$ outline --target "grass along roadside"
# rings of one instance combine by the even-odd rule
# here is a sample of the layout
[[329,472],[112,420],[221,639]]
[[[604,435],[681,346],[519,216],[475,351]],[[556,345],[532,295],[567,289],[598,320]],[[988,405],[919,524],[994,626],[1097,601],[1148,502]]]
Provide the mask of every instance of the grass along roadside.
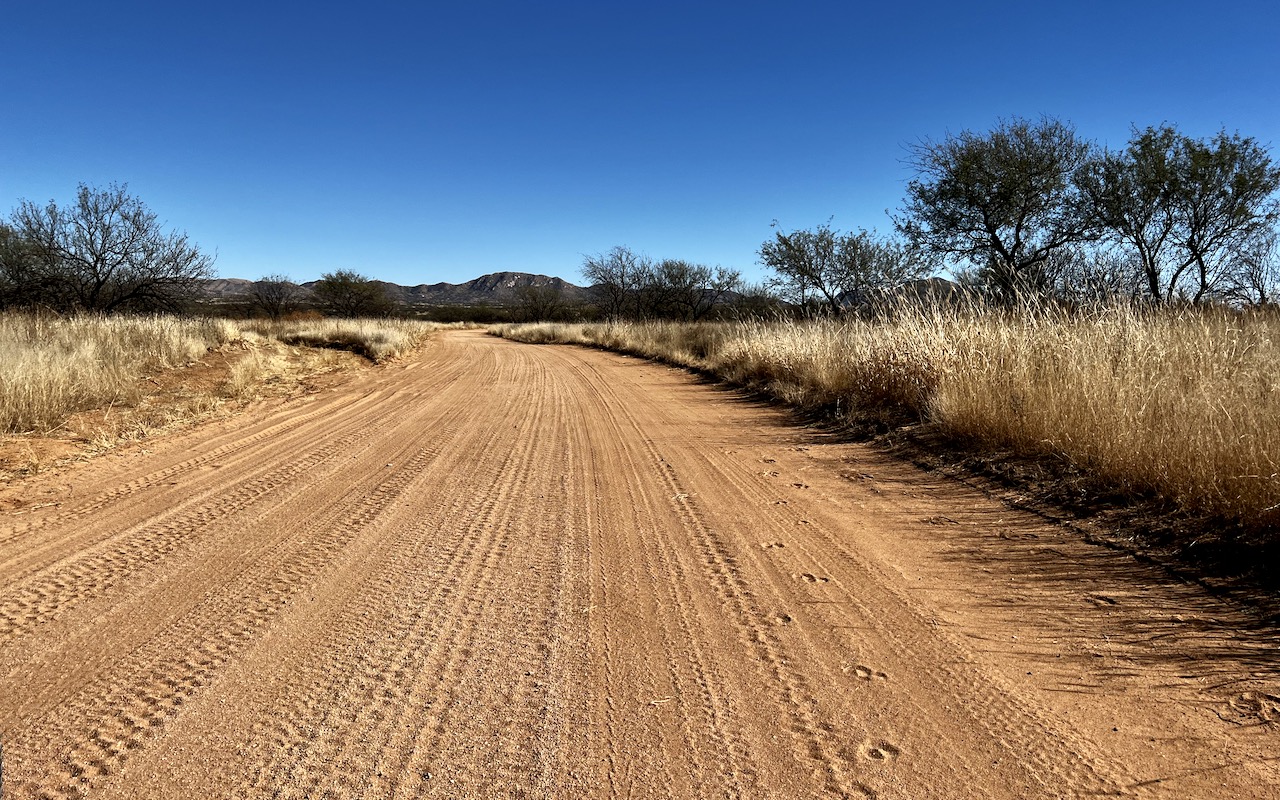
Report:
[[361,361],[385,362],[418,346],[441,324],[396,320],[303,320],[277,323],[155,316],[143,317],[64,317],[0,313],[0,476],[31,473],[75,449],[73,442],[102,450],[122,441],[133,441],[218,413],[264,395],[290,392],[320,374],[345,369]]
[[679,324],[495,325],[493,333],[521,341],[589,344],[696,368],[807,409],[821,409],[884,427],[916,421],[969,447],[1064,460],[1112,491],[1159,498],[1190,513],[1215,517],[1270,535],[1280,523],[1280,314],[1261,312],[1244,313],[1192,311],[1153,313],[1116,307],[1083,315],[908,312],[880,320]]
[[427,335],[434,331],[449,327],[463,327],[459,325],[396,319],[318,319],[320,320],[276,321],[252,320],[238,323],[242,334],[253,334],[292,345],[350,351],[377,363],[391,359],[417,347]]
[[144,390],[138,380],[148,371],[170,369],[191,363],[210,350],[239,339],[240,331],[234,322],[211,319],[190,320],[164,316],[134,318],[124,317],[88,317],[64,318],[46,315],[4,314],[0,316],[0,433],[49,432],[60,427],[71,413],[102,405],[127,405],[138,401]]

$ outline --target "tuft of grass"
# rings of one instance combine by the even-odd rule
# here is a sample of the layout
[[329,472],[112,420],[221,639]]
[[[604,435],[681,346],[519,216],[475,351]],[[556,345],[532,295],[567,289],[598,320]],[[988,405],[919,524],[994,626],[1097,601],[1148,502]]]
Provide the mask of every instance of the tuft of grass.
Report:
[[522,341],[586,344],[658,359],[702,370],[808,409],[822,409],[883,424],[919,421],[954,439],[980,447],[1068,461],[1110,487],[1137,494],[1159,496],[1188,511],[1231,519],[1254,528],[1280,524],[1280,315],[1274,311],[1184,310],[1147,311],[1119,306],[1075,314],[1040,312],[1005,313],[939,309],[904,309],[879,319],[685,324],[653,323],[494,326],[493,333]]

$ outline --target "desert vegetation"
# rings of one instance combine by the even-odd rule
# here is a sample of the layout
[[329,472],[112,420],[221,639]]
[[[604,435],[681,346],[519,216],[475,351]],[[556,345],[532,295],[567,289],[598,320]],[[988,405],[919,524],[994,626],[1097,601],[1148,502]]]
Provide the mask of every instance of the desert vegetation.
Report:
[[524,341],[584,343],[694,367],[798,405],[879,427],[920,423],[968,447],[1047,459],[1068,465],[1100,488],[1159,499],[1190,512],[1273,529],[1280,520],[1280,317],[1277,312],[1280,170],[1264,144],[1227,131],[1199,140],[1168,124],[1138,129],[1122,150],[1101,147],[1058,118],[1002,120],[989,131],[968,131],[908,146],[915,171],[890,233],[833,230],[830,221],[810,229],[776,230],[758,249],[759,261],[772,275],[757,296],[723,304],[725,294],[707,279],[689,288],[689,295],[721,306],[720,314],[667,314],[650,304],[655,263],[623,246],[583,260],[582,273],[593,283],[606,324],[497,326],[495,333]]
[[214,257],[204,252],[181,231],[166,231],[157,214],[120,184],[99,188],[80,184],[74,202],[60,205],[54,200],[42,205],[24,200],[6,220],[0,220],[0,308],[37,308],[62,312],[97,313],[179,311],[198,293],[202,282],[214,276]]
[[[132,406],[148,390],[148,376],[195,363],[212,350],[227,350],[229,376],[208,389],[217,396],[236,397],[251,396],[253,385],[280,373],[297,360],[281,349],[287,346],[351,351],[376,362],[388,360],[417,346],[439,324],[397,320],[349,320],[237,321],[208,318],[185,318],[169,315],[62,316],[13,312],[0,315],[0,433],[53,432],[73,413],[91,408]],[[311,368],[321,368],[333,362],[312,358]]]
[[1111,150],[1085,138],[1068,122],[1049,118],[1002,120],[989,131],[969,131],[907,146],[915,173],[889,235],[861,229],[847,233],[833,228],[830,220],[809,229],[787,230],[774,221],[775,233],[757,249],[758,261],[772,273],[764,286],[745,291],[736,273],[703,267],[675,273],[693,280],[673,280],[665,266],[684,262],[654,261],[623,246],[584,259],[581,270],[594,289],[599,316],[611,320],[696,320],[765,314],[809,317],[875,312],[905,287],[947,271],[955,281],[955,293],[997,309],[1043,304],[1063,308],[1122,303],[1156,306],[1273,305],[1280,287],[1280,199],[1280,170],[1264,144],[1237,133],[1195,139],[1169,124],[1135,129],[1126,147]]
[[394,358],[418,346],[428,333],[444,328],[461,326],[392,318],[353,318],[331,319],[321,317],[311,318],[301,315],[299,319],[270,321],[252,320],[238,322],[239,330],[292,345],[350,351],[377,363]]
[[[591,287],[592,307],[571,306],[556,283],[525,287],[507,317],[532,323],[495,328],[513,339],[586,343],[692,366],[762,390],[791,403],[877,424],[923,423],[954,439],[987,448],[1060,459],[1122,491],[1159,496],[1182,508],[1259,525],[1276,523],[1280,504],[1276,296],[1280,285],[1280,170],[1263,144],[1236,133],[1197,139],[1168,124],[1135,129],[1123,149],[1102,148],[1059,119],[1004,119],[987,131],[968,131],[907,146],[916,171],[889,233],[834,230],[830,220],[809,229],[775,229],[756,251],[769,279],[749,287],[736,269],[671,258],[654,259],[621,245],[584,259],[580,270]],[[398,320],[387,286],[352,269],[326,273],[305,291],[282,273],[254,283],[248,307],[265,319],[235,322],[164,317],[114,318],[75,315],[179,308],[212,270],[212,260],[180,233],[163,231],[155,215],[120,185],[103,189],[81,186],[72,205],[22,203],[0,227],[0,306],[37,310],[5,317],[0,335],[5,371],[0,387],[0,430],[52,430],[77,409],[133,402],[146,372],[188,363],[210,349],[240,347],[249,355],[232,360],[222,392],[244,397],[283,364],[281,347],[350,351],[377,363],[412,348],[432,325]]]
[[71,412],[102,405],[126,404],[136,400],[141,390],[137,382],[147,370],[172,368],[192,362],[209,351],[236,339],[240,334],[235,324],[221,320],[196,320],[165,316],[143,317],[71,317],[11,313],[0,316],[0,430],[5,432],[48,431],[58,427]]
[[1116,306],[1088,313],[909,309],[886,317],[692,324],[661,322],[499,326],[497,334],[522,341],[589,344],[693,367],[796,405],[882,426],[921,423],[961,442],[989,449],[1065,460],[1117,490],[1164,498],[1177,507],[1258,527],[1280,522],[1280,315],[1275,312],[1189,309],[1154,313],[1130,306]]

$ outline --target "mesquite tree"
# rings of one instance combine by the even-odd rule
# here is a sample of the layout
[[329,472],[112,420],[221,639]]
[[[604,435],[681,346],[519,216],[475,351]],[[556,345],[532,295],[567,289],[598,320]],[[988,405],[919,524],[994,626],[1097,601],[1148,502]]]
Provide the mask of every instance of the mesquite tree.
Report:
[[213,277],[213,256],[203,253],[184,233],[164,230],[156,214],[119,184],[99,189],[80,184],[74,205],[59,206],[54,200],[43,206],[24,200],[13,213],[9,222],[10,236],[22,242],[21,259],[5,259],[14,297],[60,311],[94,311],[98,312],[176,310],[198,293],[203,281]]
[[832,229],[828,222],[812,230],[776,231],[773,238],[764,242],[758,251],[760,262],[776,274],[770,284],[787,300],[802,307],[817,306],[830,315],[840,315],[846,307],[859,305],[874,292],[888,290],[914,279],[922,278],[933,272],[933,264],[923,253],[897,240],[880,237],[866,230],[845,234]]
[[1050,117],[1034,121],[1014,117],[985,133],[966,131],[937,142],[925,140],[910,147],[917,176],[908,184],[906,207],[894,220],[898,230],[917,246],[942,258],[960,259],[978,269],[989,286],[1008,303],[1043,283],[1038,272],[1048,266],[1055,253],[1096,237],[1096,226],[1077,182],[1078,175],[1090,162],[1093,146],[1076,135],[1073,126]]
[[1257,249],[1272,236],[1280,210],[1274,195],[1280,187],[1280,169],[1255,139],[1221,132],[1209,140],[1198,140],[1179,133],[1172,125],[1164,125],[1136,132],[1123,152],[1102,154],[1084,173],[1081,183],[1089,197],[1094,215],[1110,240],[1131,253],[1139,265],[1149,300],[1164,303],[1179,299],[1200,302],[1217,297],[1244,297],[1257,288]]

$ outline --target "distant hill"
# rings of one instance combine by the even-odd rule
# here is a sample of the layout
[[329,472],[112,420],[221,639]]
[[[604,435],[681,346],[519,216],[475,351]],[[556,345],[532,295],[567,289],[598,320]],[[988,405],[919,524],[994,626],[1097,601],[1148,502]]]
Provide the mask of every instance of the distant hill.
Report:
[[[559,289],[564,303],[575,303],[587,301],[590,290],[556,277],[518,272],[505,271],[484,275],[461,284],[440,283],[405,286],[388,282],[378,281],[393,299],[410,306],[460,305],[465,306],[511,306],[519,303],[523,291],[529,288],[551,287]],[[232,278],[208,280],[204,288],[205,299],[220,303],[230,303],[244,300],[252,289],[254,281]],[[304,290],[309,290],[316,282],[312,281],[301,284]]]
[[241,299],[241,297],[249,292],[255,282],[249,280],[233,278],[225,279],[220,278],[206,281],[203,290],[204,297],[210,300],[228,302]]
[[547,287],[560,290],[563,300],[570,303],[585,301],[590,291],[557,277],[517,272],[499,272],[485,275],[461,284],[438,283],[406,287],[393,284],[385,284],[392,296],[410,305],[513,305],[519,302],[523,291],[532,288]]

